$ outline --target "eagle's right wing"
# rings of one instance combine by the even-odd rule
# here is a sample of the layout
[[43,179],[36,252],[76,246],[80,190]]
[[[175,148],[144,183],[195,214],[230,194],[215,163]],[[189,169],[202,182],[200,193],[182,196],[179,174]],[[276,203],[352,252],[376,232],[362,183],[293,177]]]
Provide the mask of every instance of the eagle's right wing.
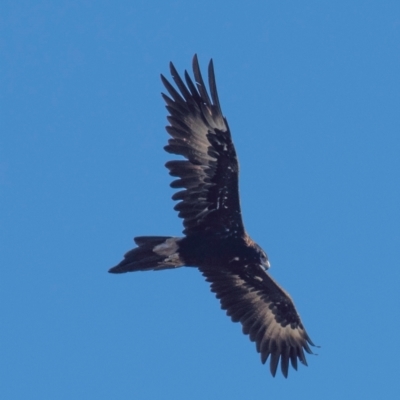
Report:
[[227,122],[222,113],[218,98],[212,60],[209,65],[209,82],[211,99],[206,89],[199,67],[197,56],[193,58],[193,68],[196,85],[192,81],[189,74],[185,72],[186,85],[181,79],[172,63],[170,64],[171,74],[180,93],[162,76],[162,80],[170,96],[163,95],[169,113],[168,120],[171,125],[166,127],[167,131],[172,137],[165,148],[167,152],[183,156],[187,160],[179,160],[169,161],[166,165],[171,175],[179,178],[171,183],[172,188],[185,188],[173,195],[173,200],[181,200],[174,208],[184,220],[184,233],[188,235],[198,232],[211,232],[227,235],[243,236],[244,232],[239,200],[238,185],[238,176],[239,168],[236,154]]

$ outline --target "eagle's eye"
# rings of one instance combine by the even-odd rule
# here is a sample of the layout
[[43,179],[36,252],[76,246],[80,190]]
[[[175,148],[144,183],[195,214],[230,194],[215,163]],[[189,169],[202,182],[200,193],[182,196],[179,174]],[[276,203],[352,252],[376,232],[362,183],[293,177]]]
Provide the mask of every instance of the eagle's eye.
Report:
[[260,252],[260,259],[263,266],[267,269],[269,269],[270,265],[267,254],[262,250]]

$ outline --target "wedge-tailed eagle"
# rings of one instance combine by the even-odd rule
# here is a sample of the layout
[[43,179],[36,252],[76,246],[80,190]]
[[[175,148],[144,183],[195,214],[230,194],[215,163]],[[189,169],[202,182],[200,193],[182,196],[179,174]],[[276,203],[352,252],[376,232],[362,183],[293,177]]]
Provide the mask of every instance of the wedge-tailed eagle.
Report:
[[248,235],[242,221],[238,187],[239,166],[228,123],[222,112],[218,97],[212,59],[208,67],[209,94],[201,74],[196,54],[193,59],[194,82],[185,70],[184,81],[170,62],[170,72],[177,89],[161,74],[161,79],[169,95],[162,94],[169,113],[167,131],[171,137],[164,149],[170,153],[182,156],[186,159],[166,162],[170,175],[178,178],[171,183],[171,187],[183,189],[175,193],[171,199],[179,201],[174,208],[183,220],[184,237],[140,236],[134,239],[137,247],[126,253],[123,260],[108,271],[112,273],[170,269],[185,266],[197,267],[211,285],[211,290],[220,301],[222,307],[234,322],[241,322],[244,333],[254,342],[264,364],[270,356],[270,372],[275,376],[279,360],[283,375],[287,378],[289,363],[297,370],[297,360],[307,365],[304,351],[312,353],[309,345],[315,346],[306,331],[289,294],[276,283],[266,271],[270,266],[267,255]]

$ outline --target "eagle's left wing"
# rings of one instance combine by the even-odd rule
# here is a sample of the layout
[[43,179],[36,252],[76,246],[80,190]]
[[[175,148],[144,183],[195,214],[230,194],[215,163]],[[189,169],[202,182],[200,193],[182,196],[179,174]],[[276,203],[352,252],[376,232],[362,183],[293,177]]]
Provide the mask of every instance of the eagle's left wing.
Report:
[[306,365],[307,364],[304,352],[313,353],[308,345],[314,345],[305,329],[290,297],[268,274],[261,265],[247,265],[247,267],[231,269],[215,269],[199,268],[202,273],[211,284],[211,289],[220,301],[222,309],[227,310],[227,314],[235,322],[241,322],[244,334],[248,334],[251,341],[255,341],[257,350],[261,355],[261,360],[264,364],[270,355],[270,369],[273,376],[275,376],[278,364],[280,359],[281,369],[283,374],[286,378],[288,374],[289,360],[295,369],[297,369],[297,360]]

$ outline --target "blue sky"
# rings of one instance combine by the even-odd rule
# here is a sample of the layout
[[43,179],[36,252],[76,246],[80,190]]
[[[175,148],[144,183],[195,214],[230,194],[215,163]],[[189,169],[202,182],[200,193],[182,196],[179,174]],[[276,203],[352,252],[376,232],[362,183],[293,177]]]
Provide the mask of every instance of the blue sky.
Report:
[[[1,66],[0,83],[0,317],[0,392],[5,399],[211,399],[278,398],[317,399],[393,398],[398,395],[399,322],[400,196],[400,2],[390,1],[228,1],[11,1],[3,0],[0,7]],[[172,60],[179,71],[190,68],[193,54],[198,53],[203,70],[213,57],[222,109],[230,124],[241,167],[240,188],[243,216],[249,234],[269,253],[272,275],[292,296],[311,337],[320,347],[317,356],[308,356],[309,366],[290,371],[288,379],[270,376],[268,366],[262,365],[254,346],[224,314],[205,281],[195,269],[116,275],[106,273],[133,245],[134,235],[180,235],[182,226],[173,209],[171,180],[163,164],[172,157],[164,153],[166,116],[159,73],[169,75],[168,64]]]

